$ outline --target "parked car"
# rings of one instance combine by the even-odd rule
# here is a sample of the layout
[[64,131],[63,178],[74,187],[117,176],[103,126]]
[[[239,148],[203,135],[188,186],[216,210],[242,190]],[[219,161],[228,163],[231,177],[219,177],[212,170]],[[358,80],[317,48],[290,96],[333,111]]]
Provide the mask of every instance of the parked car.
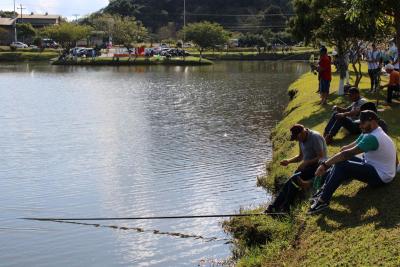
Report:
[[70,50],[70,54],[73,55],[74,55],[79,57],[83,55],[85,50],[87,49],[83,47],[75,47],[71,49]]
[[24,43],[20,42],[14,42],[10,44],[10,47],[19,48],[28,48],[28,45]]
[[46,39],[46,38],[42,40],[42,46],[45,48],[58,48],[60,47],[58,43],[57,44],[54,40],[50,39]]

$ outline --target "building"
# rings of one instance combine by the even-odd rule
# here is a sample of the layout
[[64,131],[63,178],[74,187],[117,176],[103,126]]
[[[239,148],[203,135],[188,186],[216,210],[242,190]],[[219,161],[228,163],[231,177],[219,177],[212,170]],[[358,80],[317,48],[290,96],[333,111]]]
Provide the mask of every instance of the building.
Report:
[[29,14],[19,14],[17,18],[17,23],[29,23],[35,28],[42,28],[47,26],[51,26],[60,23],[62,18],[60,15],[51,15],[47,13],[43,14],[36,14],[33,13]]
[[1,18],[0,16],[0,45],[8,45],[12,42],[14,41],[14,26],[16,19],[6,18]]
[[36,14],[33,13],[29,14],[22,14],[22,16],[19,14],[17,18],[13,19],[9,18],[0,18],[0,29],[5,30],[0,32],[0,45],[8,45],[14,41],[14,31],[15,23],[30,23],[34,28],[39,29],[44,27],[49,26],[55,25],[60,23],[63,18],[59,15],[51,15],[47,13],[43,14]]

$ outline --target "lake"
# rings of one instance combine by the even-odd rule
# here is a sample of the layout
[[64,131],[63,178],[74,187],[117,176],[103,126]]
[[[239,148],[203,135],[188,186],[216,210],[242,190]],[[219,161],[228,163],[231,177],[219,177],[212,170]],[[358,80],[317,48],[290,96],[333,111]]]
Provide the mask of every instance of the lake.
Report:
[[129,221],[96,221],[83,224],[32,221],[18,219],[24,217],[119,217],[225,214],[237,213],[241,207],[250,207],[265,203],[268,199],[268,192],[256,186],[256,176],[265,174],[265,163],[272,155],[269,134],[279,120],[288,101],[287,90],[288,85],[308,70],[308,65],[300,62],[218,62],[208,67],[174,67],[158,66],[136,67],[67,67],[42,64],[0,64],[0,266],[188,266],[209,265],[214,261],[226,259],[230,254],[229,236],[223,233],[219,218],[168,220]]

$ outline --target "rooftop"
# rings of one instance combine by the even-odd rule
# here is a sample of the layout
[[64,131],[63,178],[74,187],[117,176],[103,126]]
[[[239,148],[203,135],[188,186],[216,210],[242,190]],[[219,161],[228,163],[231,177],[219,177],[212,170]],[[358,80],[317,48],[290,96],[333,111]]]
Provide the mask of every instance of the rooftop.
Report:
[[[58,19],[62,16],[60,15],[44,14],[34,14],[30,13],[32,14],[22,14],[22,19],[23,18],[28,19]],[[18,18],[20,18],[21,16],[20,14],[18,14]]]
[[0,26],[10,26],[14,24],[14,20],[16,19],[6,18],[1,18],[0,16]]

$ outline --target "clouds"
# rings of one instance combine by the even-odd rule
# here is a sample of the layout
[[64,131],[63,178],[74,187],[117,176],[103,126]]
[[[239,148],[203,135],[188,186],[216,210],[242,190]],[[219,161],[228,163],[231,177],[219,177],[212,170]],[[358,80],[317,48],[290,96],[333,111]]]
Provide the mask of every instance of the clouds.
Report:
[[[80,0],[24,0],[21,2],[21,0],[16,0],[17,8],[21,4],[26,8],[23,13],[28,13],[32,12],[37,13],[43,13],[47,12],[53,14],[59,14],[65,17],[71,17],[75,14],[82,16],[98,10],[104,7],[108,4],[109,0],[92,0],[88,1]],[[0,0],[0,10],[13,10],[13,0]]]

